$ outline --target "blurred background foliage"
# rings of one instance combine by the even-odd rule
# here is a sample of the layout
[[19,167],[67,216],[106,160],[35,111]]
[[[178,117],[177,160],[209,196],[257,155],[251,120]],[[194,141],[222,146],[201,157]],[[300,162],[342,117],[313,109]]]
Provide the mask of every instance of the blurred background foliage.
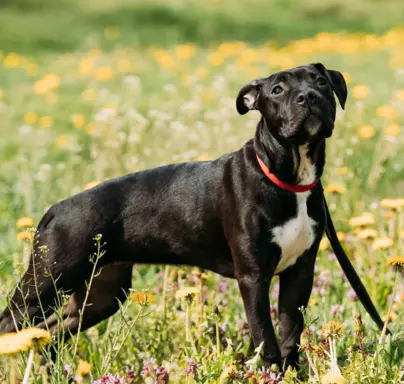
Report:
[[88,1],[71,0],[0,0],[0,46],[4,51],[35,52],[60,52],[85,49],[101,43],[104,27],[111,25],[118,25],[124,38],[120,44],[131,44],[167,46],[184,42],[193,42],[203,46],[230,40],[240,40],[250,43],[274,40],[285,43],[292,39],[310,36],[322,31],[334,32],[345,31],[363,32],[379,34],[404,21],[404,8],[402,0],[329,0],[325,1],[313,0],[252,0],[244,1],[222,0],[95,0]]

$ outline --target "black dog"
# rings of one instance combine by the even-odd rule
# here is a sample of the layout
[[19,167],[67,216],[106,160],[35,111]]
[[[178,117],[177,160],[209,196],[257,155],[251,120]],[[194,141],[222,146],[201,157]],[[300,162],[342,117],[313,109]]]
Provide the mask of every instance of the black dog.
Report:
[[[334,126],[336,107],[333,91],[343,108],[347,97],[346,83],[339,72],[325,69],[322,64],[314,64],[274,74],[267,78],[252,81],[241,89],[237,98],[237,109],[240,115],[257,108],[261,114],[254,140],[250,140],[239,150],[212,161],[170,165],[131,174],[105,182],[92,189],[78,194],[51,207],[39,224],[29,267],[18,286],[11,301],[12,316],[8,308],[0,315],[0,330],[6,332],[22,326],[24,315],[44,327],[44,320],[39,301],[48,316],[55,304],[56,288],[73,293],[64,312],[64,332],[75,334],[79,324],[79,311],[82,307],[87,285],[93,266],[88,257],[94,253],[94,236],[101,233],[106,253],[100,260],[101,270],[93,282],[84,315],[82,329],[87,329],[116,312],[119,308],[118,301],[124,301],[131,286],[132,265],[136,263],[194,265],[238,280],[255,347],[264,342],[263,357],[266,364],[277,363],[280,367],[297,366],[298,360],[297,344],[303,327],[303,318],[299,308],[307,306],[313,283],[314,266],[319,244],[325,229],[348,277],[360,298],[380,328],[383,324],[352,266],[338,243],[323,196],[323,189],[318,181],[322,174],[325,161],[325,139],[331,136]],[[269,289],[272,276],[280,275],[279,319],[280,347],[277,342],[270,316]],[[54,315],[45,320],[49,326],[56,329],[57,323]]]

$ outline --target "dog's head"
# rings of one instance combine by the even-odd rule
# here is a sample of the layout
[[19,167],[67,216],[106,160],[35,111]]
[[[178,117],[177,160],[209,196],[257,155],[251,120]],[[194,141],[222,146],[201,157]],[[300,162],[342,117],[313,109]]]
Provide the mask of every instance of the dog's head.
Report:
[[300,145],[317,138],[326,138],[331,136],[333,130],[336,111],[336,104],[333,93],[335,93],[342,108],[344,108],[347,96],[347,89],[345,81],[341,73],[333,70],[328,70],[320,63],[316,63],[291,69],[274,74],[267,78],[254,80],[244,86],[238,94],[236,103],[238,112],[244,114],[253,109],[259,110],[265,120],[273,136],[281,141],[286,140]]

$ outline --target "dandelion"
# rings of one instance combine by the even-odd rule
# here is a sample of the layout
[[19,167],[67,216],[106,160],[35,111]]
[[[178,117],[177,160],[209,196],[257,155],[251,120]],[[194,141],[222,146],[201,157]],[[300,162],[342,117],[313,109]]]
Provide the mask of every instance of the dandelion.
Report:
[[26,351],[32,346],[32,340],[19,336],[19,332],[10,332],[12,333],[7,333],[0,336],[0,354],[5,355],[15,354],[16,353]]
[[393,137],[397,137],[399,133],[400,130],[400,126],[396,123],[390,123],[385,129],[385,134],[388,136]]
[[321,384],[344,384],[346,383],[346,379],[340,374],[336,373],[332,373],[330,372],[328,373],[322,377],[321,382]]
[[319,249],[321,251],[323,251],[327,249],[330,245],[329,240],[325,237],[323,237],[320,242]]
[[352,96],[357,99],[361,100],[367,98],[369,95],[369,88],[365,85],[358,85],[352,88]]
[[85,119],[84,115],[80,114],[74,114],[72,117],[72,121],[75,128],[81,128],[83,127],[85,123]]
[[97,93],[96,89],[94,88],[88,88],[82,92],[81,97],[86,101],[93,101],[96,99]]
[[78,67],[78,72],[81,74],[87,74],[91,73],[94,67],[94,62],[92,58],[84,58],[80,60]]
[[353,227],[362,227],[368,225],[374,224],[375,221],[374,218],[373,214],[369,213],[365,213],[361,216],[353,217],[349,220],[349,224]]
[[91,135],[92,134],[95,132],[96,128],[94,123],[89,123],[84,127],[86,128],[84,128],[87,133]]
[[342,72],[342,74],[346,83],[346,84],[350,84],[352,80],[352,76],[347,72]]
[[200,293],[199,289],[198,289],[194,287],[183,287],[177,291],[175,297],[178,299],[183,298],[187,298],[190,296],[192,297]]
[[129,299],[132,303],[137,304],[145,305],[150,304],[155,304],[157,301],[156,296],[149,292],[131,292],[130,296],[129,294]]
[[79,362],[77,369],[77,372],[82,376],[87,376],[90,374],[92,367],[92,365],[86,361],[80,359]]
[[392,256],[387,259],[387,263],[389,266],[393,266],[397,268],[397,269],[404,268],[404,256]]
[[400,102],[403,102],[404,104],[404,89],[401,89],[396,92],[396,100]]
[[111,67],[104,66],[104,67],[99,68],[95,73],[95,78],[100,81],[106,81],[112,79],[114,75]]
[[61,135],[57,137],[56,141],[56,145],[60,148],[66,148],[70,141],[70,137],[66,135]]
[[341,185],[335,184],[329,184],[324,190],[325,193],[344,194],[342,193],[345,193],[346,188]]
[[373,126],[369,125],[364,125],[359,128],[358,133],[359,137],[363,139],[370,139],[374,137],[376,133],[375,129]]
[[98,185],[99,183],[100,185],[100,181],[96,180],[94,181],[92,181],[88,183],[85,185],[84,186],[84,190],[87,190],[92,188]]
[[388,248],[392,246],[393,245],[393,241],[391,238],[387,237],[379,237],[381,238],[376,238],[373,242],[372,246],[374,250],[383,250]]
[[323,325],[321,332],[321,335],[323,339],[327,339],[331,337],[336,338],[341,338],[344,334],[344,329],[343,325],[339,322],[334,320],[332,320]]
[[385,105],[378,107],[376,110],[376,115],[384,119],[391,120],[397,117],[398,113],[397,109],[390,105]]
[[28,125],[32,125],[36,123],[38,119],[38,114],[35,112],[26,112],[24,116],[24,123]]
[[10,53],[4,58],[3,65],[6,68],[14,68],[18,67],[21,63],[22,59],[22,57],[14,53]]
[[34,222],[33,218],[29,217],[21,217],[16,221],[16,225],[18,228],[25,227],[30,227],[34,226]]
[[1,88],[0,90],[0,98],[1,100],[4,96],[4,92]]
[[341,167],[337,169],[336,172],[339,175],[344,175],[348,174],[349,169],[347,168],[349,167]]
[[186,60],[194,56],[196,52],[196,46],[193,44],[183,44],[175,47],[175,53],[178,59],[182,60]]
[[33,233],[29,231],[24,231],[17,233],[16,238],[19,240],[29,240],[33,238]]
[[377,231],[373,229],[367,228],[368,229],[363,229],[358,231],[357,234],[356,234],[359,239],[369,239],[377,237]]
[[393,210],[397,210],[403,207],[404,207],[404,199],[383,199],[380,203],[381,207],[386,208],[388,208]]
[[53,122],[53,118],[50,116],[43,116],[39,119],[38,126],[42,128],[50,128],[52,126]]

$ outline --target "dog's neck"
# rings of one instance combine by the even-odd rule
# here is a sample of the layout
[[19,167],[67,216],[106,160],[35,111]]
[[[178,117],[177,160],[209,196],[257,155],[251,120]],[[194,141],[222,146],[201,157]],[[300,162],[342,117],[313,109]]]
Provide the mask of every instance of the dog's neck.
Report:
[[266,121],[262,118],[258,124],[254,144],[256,153],[275,176],[283,182],[294,185],[307,185],[312,183],[322,175],[325,162],[325,139],[309,142],[303,145],[296,146],[286,143],[282,143],[271,134],[267,125]]

